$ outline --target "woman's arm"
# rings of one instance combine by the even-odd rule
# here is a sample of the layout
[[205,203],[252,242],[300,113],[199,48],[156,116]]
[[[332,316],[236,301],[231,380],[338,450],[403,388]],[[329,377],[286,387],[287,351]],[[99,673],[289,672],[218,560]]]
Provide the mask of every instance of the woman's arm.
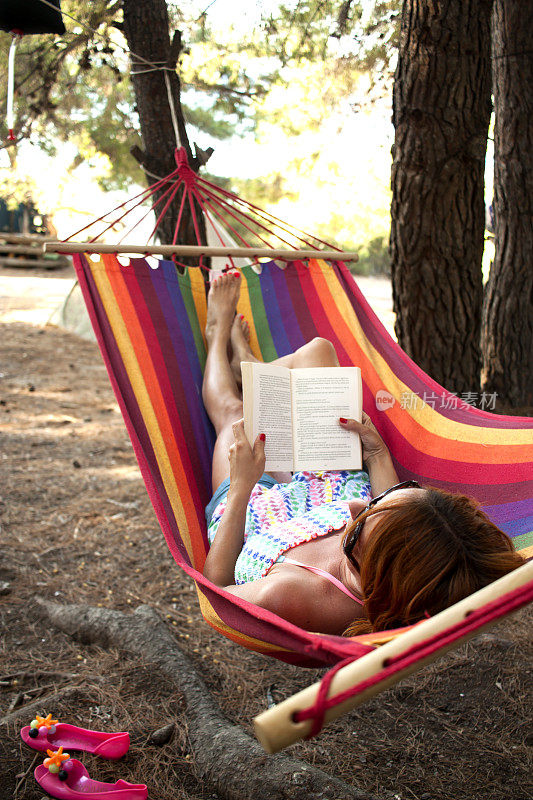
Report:
[[362,417],[363,421],[360,423],[352,419],[340,420],[341,426],[360,435],[362,444],[363,463],[367,470],[369,475],[373,496],[375,497],[387,489],[399,483],[399,479],[393,464],[388,448],[367,414],[363,412]]
[[227,501],[215,538],[208,553],[203,572],[204,576],[210,580],[216,585],[224,587],[235,583],[234,571],[236,562],[243,545],[247,506],[250,498],[252,487],[247,490],[246,487],[238,488],[230,484]]
[[213,543],[210,548],[204,567],[203,574],[217,586],[226,587],[235,583],[234,572],[236,562],[243,545],[247,506],[253,488],[263,473],[265,464],[264,445],[264,435],[257,437],[252,450],[244,433],[244,424],[241,420],[233,425],[234,443],[229,449],[230,475],[230,484],[227,503]]
[[399,478],[394,467],[388,448],[386,451],[366,461],[366,467],[369,475],[373,498],[376,497],[387,489],[399,484]]

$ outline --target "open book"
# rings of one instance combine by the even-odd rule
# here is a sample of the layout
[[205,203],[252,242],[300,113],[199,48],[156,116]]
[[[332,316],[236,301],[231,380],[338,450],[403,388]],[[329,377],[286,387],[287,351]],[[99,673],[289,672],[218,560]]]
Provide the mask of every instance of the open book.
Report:
[[252,446],[258,434],[265,433],[266,471],[301,471],[362,469],[361,437],[339,426],[339,417],[362,420],[362,386],[360,369],[356,367],[301,368],[291,369],[266,363],[242,362],[242,378],[245,434]]

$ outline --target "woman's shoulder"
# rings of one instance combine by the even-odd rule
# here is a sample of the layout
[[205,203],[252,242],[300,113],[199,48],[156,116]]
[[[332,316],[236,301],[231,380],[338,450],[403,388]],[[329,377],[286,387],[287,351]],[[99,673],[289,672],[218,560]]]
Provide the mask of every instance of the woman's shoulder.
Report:
[[252,581],[226,588],[230,592],[259,606],[264,609],[272,612],[289,621],[299,625],[303,609],[306,603],[310,584],[298,570],[280,565],[274,566],[267,575]]
[[269,575],[257,582],[255,603],[265,609],[306,630],[340,635],[352,621],[362,615],[362,610],[352,600],[341,593],[338,589],[323,578],[298,567],[282,563],[270,571]]

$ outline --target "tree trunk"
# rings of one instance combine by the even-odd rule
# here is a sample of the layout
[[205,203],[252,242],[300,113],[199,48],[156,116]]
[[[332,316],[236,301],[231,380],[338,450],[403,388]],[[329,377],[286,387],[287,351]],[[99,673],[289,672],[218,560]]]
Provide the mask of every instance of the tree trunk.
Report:
[[390,246],[394,308],[397,315],[396,332],[400,345],[422,368],[446,388],[459,393],[479,390],[481,364],[480,343],[482,299],[481,265],[484,242],[484,169],[487,133],[491,114],[490,15],[492,0],[404,0],[399,53],[393,93],[393,121],[395,128],[392,175],[391,237]]
[[493,27],[493,79],[495,110],[494,213],[495,217],[495,255],[486,289],[483,318],[484,390],[498,395],[499,401],[512,407],[533,406],[533,83],[533,3],[520,0],[494,0]]
[[[168,11],[165,0],[123,0],[124,18],[123,29],[131,54],[132,77],[140,123],[144,152],[135,155],[147,172],[148,184],[154,183],[156,177],[164,177],[176,168],[174,153],[177,145],[165,79],[165,70],[151,70],[142,58],[151,63],[170,67],[166,72],[169,78],[176,113],[180,144],[186,149],[190,166],[197,172],[200,165],[197,159],[192,157],[180,101],[180,83],[175,68],[181,48],[181,38],[178,31],[170,44]],[[165,214],[158,231],[160,240],[164,243],[172,243],[181,199],[181,189]],[[186,200],[178,241],[183,244],[197,244],[197,237],[189,207]],[[199,207],[194,204],[202,243],[206,243],[205,223]],[[166,200],[162,200],[155,208],[156,216],[163,210]],[[156,200],[160,197],[159,193],[154,196]]]

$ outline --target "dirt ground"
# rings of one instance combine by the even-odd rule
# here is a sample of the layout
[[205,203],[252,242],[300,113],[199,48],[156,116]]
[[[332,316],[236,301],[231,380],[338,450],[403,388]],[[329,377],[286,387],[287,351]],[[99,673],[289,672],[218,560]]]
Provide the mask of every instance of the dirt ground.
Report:
[[[83,727],[131,731],[132,746],[126,758],[117,764],[82,756],[90,773],[102,780],[146,781],[151,800],[217,798],[196,776],[187,738],[187,720],[177,682],[158,676],[146,665],[119,652],[81,644],[34,621],[31,610],[38,595],[62,603],[80,602],[127,611],[142,603],[150,604],[166,621],[228,718],[251,733],[253,715],[318,679],[322,671],[297,669],[243,650],[212,631],[201,619],[192,582],[176,567],[161,534],[96,345],[54,328],[13,321],[0,323],[0,629],[0,716],[42,697],[42,711]],[[531,647],[528,642],[532,613],[528,608],[333,724],[318,739],[291,747],[290,753],[382,800],[525,800],[533,797],[531,757]],[[32,777],[34,753],[20,741],[17,724],[0,727],[0,800],[40,800],[44,795]],[[161,748],[151,743],[150,733],[170,722],[177,723],[173,738]],[[46,697],[58,691],[63,693],[50,708]]]

